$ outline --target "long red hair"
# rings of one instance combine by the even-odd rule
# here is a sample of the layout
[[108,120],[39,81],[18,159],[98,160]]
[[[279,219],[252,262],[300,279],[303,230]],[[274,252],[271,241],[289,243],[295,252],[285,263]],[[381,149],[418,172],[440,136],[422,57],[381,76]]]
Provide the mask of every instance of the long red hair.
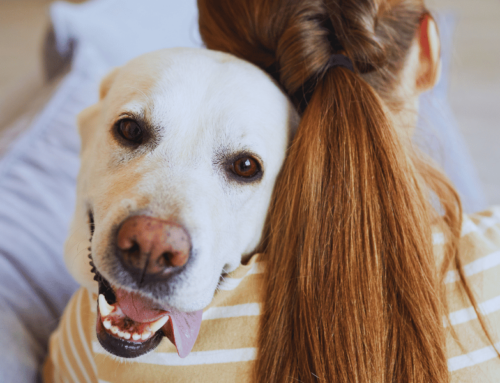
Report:
[[[462,217],[460,201],[453,188],[442,174],[415,152],[393,124],[389,111],[402,103],[394,95],[394,90],[426,9],[421,0],[198,0],[200,33],[208,48],[228,52],[258,65],[276,79],[302,114],[301,122],[276,185],[264,235],[267,285],[258,343],[259,351],[254,378],[255,382],[449,382],[443,321],[446,310],[442,278],[451,261],[460,267],[457,249]],[[444,267],[438,271],[433,252],[431,228],[434,224],[440,226],[449,239]],[[351,57],[357,73],[342,68],[327,69],[330,56],[339,52]],[[432,194],[439,197],[439,206],[431,206]],[[465,283],[467,292],[475,305],[472,294]]]

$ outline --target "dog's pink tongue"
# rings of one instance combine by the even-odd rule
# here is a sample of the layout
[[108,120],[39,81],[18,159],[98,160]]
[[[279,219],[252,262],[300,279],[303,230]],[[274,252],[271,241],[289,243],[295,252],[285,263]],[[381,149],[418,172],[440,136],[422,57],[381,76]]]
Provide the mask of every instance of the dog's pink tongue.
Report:
[[165,334],[176,347],[179,356],[182,358],[186,357],[192,349],[197,338],[201,324],[203,311],[199,310],[194,312],[187,313],[174,310],[170,310],[169,314],[171,318],[163,328]]
[[163,310],[155,306],[154,302],[138,294],[121,289],[116,289],[115,291],[118,305],[122,309],[123,313],[134,321],[142,323],[155,321],[168,314],[167,311]]
[[136,293],[127,291],[120,289],[115,290],[118,305],[126,316],[137,322],[141,323],[154,321],[168,314],[171,318],[163,328],[165,334],[176,347],[179,356],[182,358],[186,357],[192,349],[196,340],[200,329],[202,317],[202,310],[189,313],[178,311],[174,309],[160,309],[150,300]]

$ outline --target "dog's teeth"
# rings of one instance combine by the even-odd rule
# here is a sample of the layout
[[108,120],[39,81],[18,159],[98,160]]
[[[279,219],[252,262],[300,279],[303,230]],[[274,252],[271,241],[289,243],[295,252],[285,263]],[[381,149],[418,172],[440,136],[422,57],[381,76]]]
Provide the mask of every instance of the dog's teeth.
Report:
[[113,334],[117,334],[119,332],[119,328],[115,326],[112,326],[110,330]]
[[104,320],[103,322],[103,326],[107,329],[109,330],[112,326],[112,325],[111,321],[107,320]]
[[141,337],[142,340],[144,340],[148,339],[151,335],[152,333],[148,331],[147,331],[143,333]]
[[103,294],[100,294],[99,297],[99,308],[101,316],[104,317],[108,316],[114,309],[114,307],[108,304]]
[[136,341],[141,339],[141,335],[136,333],[135,332],[132,336],[132,339]]
[[118,331],[118,336],[125,339],[130,339],[131,335],[128,332],[124,331]]
[[153,333],[157,331],[162,327],[163,327],[168,320],[170,318],[167,316],[165,316],[150,324],[149,326],[151,330]]

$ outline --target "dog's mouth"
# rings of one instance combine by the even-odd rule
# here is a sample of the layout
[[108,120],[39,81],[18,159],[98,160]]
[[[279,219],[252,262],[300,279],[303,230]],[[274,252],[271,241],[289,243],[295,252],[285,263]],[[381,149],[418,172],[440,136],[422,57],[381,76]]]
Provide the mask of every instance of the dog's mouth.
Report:
[[99,283],[99,295],[97,303],[97,319],[96,328],[97,338],[104,349],[114,355],[125,358],[135,358],[154,350],[165,336],[175,345],[178,355],[182,358],[186,357],[193,347],[199,332],[202,316],[202,310],[188,313],[179,311],[168,307],[159,307],[157,303],[137,292],[131,292],[111,285],[96,269],[91,259],[92,272],[96,275],[94,279]]

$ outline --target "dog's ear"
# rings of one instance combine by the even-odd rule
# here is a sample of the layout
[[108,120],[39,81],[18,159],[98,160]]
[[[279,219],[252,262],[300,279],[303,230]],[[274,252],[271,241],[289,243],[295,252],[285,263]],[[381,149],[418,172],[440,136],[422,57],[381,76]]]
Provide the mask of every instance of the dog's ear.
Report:
[[[77,123],[78,129],[81,139],[82,151],[86,149],[86,144],[93,131],[95,126],[97,126],[101,108],[100,102],[99,102],[83,110],[77,117]],[[119,72],[119,66],[107,74],[101,81],[99,91],[99,96],[100,100],[106,97]]]
[[110,89],[113,83],[116,78],[119,71],[119,67],[116,67],[104,77],[100,84],[99,92],[99,96],[101,100],[106,97],[106,96]]
[[77,119],[77,125],[81,140],[81,146],[82,154],[87,146],[89,139],[99,122],[101,107],[100,103],[97,103],[88,107],[78,114]]

